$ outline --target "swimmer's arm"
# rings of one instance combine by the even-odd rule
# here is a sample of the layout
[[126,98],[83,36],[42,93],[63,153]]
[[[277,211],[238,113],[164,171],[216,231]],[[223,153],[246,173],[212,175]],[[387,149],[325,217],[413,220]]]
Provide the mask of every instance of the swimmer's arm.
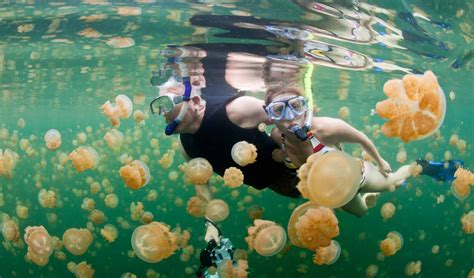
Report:
[[282,142],[282,138],[281,131],[276,127],[275,127],[271,130],[271,134],[270,135],[272,139],[277,145],[277,146],[281,148]]
[[254,97],[247,96],[243,96],[237,98],[228,104],[226,108],[227,114],[230,120],[235,124],[242,128],[256,128],[259,124],[263,123],[267,124],[273,124],[271,120],[267,115],[263,107],[264,105],[264,101]]

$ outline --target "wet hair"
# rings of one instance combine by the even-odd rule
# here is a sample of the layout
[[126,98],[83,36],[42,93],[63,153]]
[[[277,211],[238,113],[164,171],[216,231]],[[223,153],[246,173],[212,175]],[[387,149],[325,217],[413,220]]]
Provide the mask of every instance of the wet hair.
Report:
[[275,84],[267,89],[265,96],[265,104],[267,105],[273,101],[277,96],[285,94],[292,94],[301,96],[305,96],[304,94],[304,90],[298,86],[290,85],[279,84]]

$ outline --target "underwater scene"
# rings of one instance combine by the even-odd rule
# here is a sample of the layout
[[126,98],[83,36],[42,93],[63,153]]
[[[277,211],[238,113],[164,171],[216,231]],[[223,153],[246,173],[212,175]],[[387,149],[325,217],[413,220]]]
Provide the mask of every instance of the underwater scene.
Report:
[[469,0],[442,1],[438,0],[325,0],[209,0],[61,1],[0,1],[0,277],[411,277],[474,277],[474,199],[470,192],[474,183],[474,112],[474,2]]

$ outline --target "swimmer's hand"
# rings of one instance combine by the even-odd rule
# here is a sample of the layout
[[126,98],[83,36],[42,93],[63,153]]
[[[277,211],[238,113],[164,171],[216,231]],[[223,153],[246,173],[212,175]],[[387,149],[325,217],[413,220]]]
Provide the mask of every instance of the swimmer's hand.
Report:
[[390,164],[388,162],[381,158],[379,162],[378,160],[378,168],[381,174],[386,177],[388,176],[388,174],[392,172]]

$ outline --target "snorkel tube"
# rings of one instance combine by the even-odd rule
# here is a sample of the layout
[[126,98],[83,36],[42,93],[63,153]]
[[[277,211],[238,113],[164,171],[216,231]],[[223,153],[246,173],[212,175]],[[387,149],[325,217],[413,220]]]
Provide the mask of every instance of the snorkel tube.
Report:
[[185,88],[183,98],[183,104],[178,115],[173,121],[166,125],[165,130],[165,134],[168,136],[173,134],[176,129],[183,119],[187,111],[189,106],[189,102],[191,98],[191,93],[192,89],[189,77],[183,77],[183,84]]
[[309,61],[305,59],[301,59],[306,62],[307,68],[306,72],[304,74],[303,81],[305,98],[307,99],[308,106],[305,117],[305,121],[303,126],[297,125],[290,127],[290,131],[299,139],[302,141],[306,141],[310,136],[310,132],[311,124],[313,116],[313,100],[311,87],[312,81],[311,79],[314,68],[314,65]]

